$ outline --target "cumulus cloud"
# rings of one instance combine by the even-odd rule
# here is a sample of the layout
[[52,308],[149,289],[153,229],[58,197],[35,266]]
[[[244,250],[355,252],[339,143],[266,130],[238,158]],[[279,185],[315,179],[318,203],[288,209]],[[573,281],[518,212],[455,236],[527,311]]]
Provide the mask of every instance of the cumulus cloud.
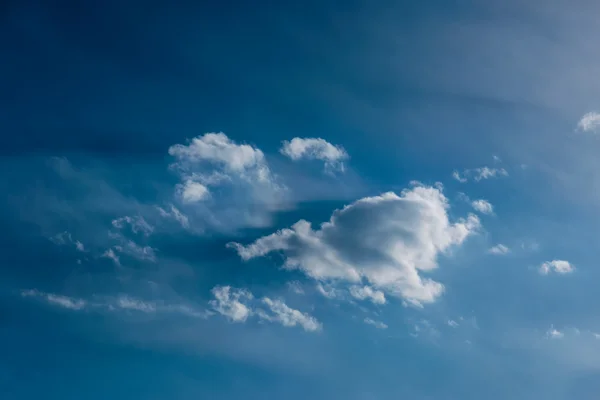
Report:
[[212,293],[215,299],[210,301],[209,303],[214,310],[234,322],[245,322],[253,313],[250,307],[247,306],[244,302],[253,298],[253,294],[246,290],[232,288],[229,286],[218,286],[212,289]]
[[493,206],[489,201],[481,199],[477,200],[475,200],[471,202],[471,206],[477,211],[483,214],[493,214]]
[[39,298],[44,300],[50,304],[64,308],[72,310],[81,310],[85,308],[87,303],[85,300],[50,293],[46,293],[38,291],[34,289],[32,290],[25,290],[20,293],[24,297],[34,297]]
[[176,161],[170,166],[179,174],[181,181],[176,187],[175,191],[188,216],[192,217],[196,216],[198,221],[216,228],[233,229],[243,226],[263,226],[268,223],[270,212],[279,209],[284,202],[287,191],[272,172],[262,151],[256,147],[249,144],[238,144],[223,133],[207,133],[193,139],[186,144],[177,144],[169,147],[169,153]]
[[453,178],[458,181],[462,183],[466,183],[470,179],[471,179],[477,182],[488,179],[504,176],[508,176],[508,172],[503,168],[492,168],[485,166],[478,168],[470,169],[466,169],[461,173],[455,170],[453,173]]
[[154,227],[149,224],[143,217],[139,216],[123,216],[112,221],[112,226],[118,230],[125,229],[128,225],[134,234],[143,234],[144,236],[148,236],[153,233]]
[[419,186],[403,191],[400,195],[390,192],[378,196],[363,198],[334,212],[330,220],[315,230],[306,220],[300,220],[288,229],[283,229],[247,245],[232,242],[228,246],[235,249],[244,261],[276,251],[281,252],[285,256],[284,268],[299,269],[312,278],[319,280],[335,279],[358,284],[365,278],[374,288],[402,298],[414,304],[434,302],[443,291],[443,285],[419,274],[436,269],[438,256],[447,252],[454,246],[462,244],[466,238],[478,230],[480,226],[479,218],[471,214],[466,218],[451,222],[448,216],[448,201],[439,188]]
[[334,145],[321,138],[301,138],[297,137],[289,141],[284,141],[280,151],[284,155],[295,161],[303,159],[319,160],[324,162],[327,171],[337,170],[344,171],[344,166],[343,161],[348,159],[349,157],[343,147]]
[[551,260],[553,261],[548,261],[541,264],[539,268],[539,272],[544,275],[547,275],[552,272],[559,274],[565,274],[572,273],[575,268],[572,264],[567,261],[563,260]]
[[584,132],[597,132],[600,128],[600,113],[596,112],[588,112],[580,119],[577,125],[578,129]]
[[286,327],[301,326],[304,330],[313,332],[321,329],[322,325],[313,317],[308,314],[289,307],[280,299],[273,300],[267,297],[263,297],[259,303],[267,307],[267,312],[255,304],[252,304],[254,297],[250,291],[243,289],[238,289],[227,286],[217,286],[211,290],[215,299],[210,301],[209,303],[213,309],[233,322],[245,322],[249,318],[254,316],[263,321],[276,322]]
[[183,183],[176,185],[176,191],[178,195],[184,203],[194,203],[205,199],[209,196],[209,192],[208,188],[204,185],[191,179],[187,179]]
[[364,321],[365,324],[371,325],[378,329],[387,329],[388,327],[388,325],[380,321],[377,321],[370,318],[365,318]]
[[376,290],[369,286],[351,286],[349,290],[351,295],[355,298],[361,300],[369,299],[376,304],[385,304],[386,302],[385,294],[382,291]]
[[497,244],[489,249],[488,252],[491,254],[498,255],[502,255],[506,254],[510,251],[508,247],[502,244]]
[[303,313],[288,306],[281,300],[272,300],[266,297],[261,300],[269,309],[273,315],[270,315],[261,313],[262,318],[271,321],[276,321],[287,327],[293,327],[297,325],[301,326],[306,331],[312,332],[321,330],[322,326],[315,318],[306,313]]

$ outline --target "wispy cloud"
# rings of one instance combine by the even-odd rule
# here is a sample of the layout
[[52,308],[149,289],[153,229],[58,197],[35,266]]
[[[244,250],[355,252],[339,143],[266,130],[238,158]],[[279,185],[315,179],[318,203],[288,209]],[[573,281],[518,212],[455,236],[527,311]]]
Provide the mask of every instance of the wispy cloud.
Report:
[[580,119],[577,125],[578,130],[585,132],[597,132],[600,128],[600,113],[596,112],[588,112]]
[[477,200],[475,200],[471,202],[471,206],[477,211],[483,214],[485,214],[489,215],[494,213],[493,206],[489,201],[481,199]]
[[87,304],[86,300],[71,297],[48,293],[41,292],[34,289],[30,290],[23,290],[20,294],[24,297],[34,297],[39,298],[44,300],[50,304],[64,308],[72,310],[81,310],[85,308]]
[[454,179],[462,183],[467,183],[470,179],[477,182],[484,180],[505,176],[509,175],[506,169],[502,168],[492,168],[485,166],[478,168],[470,169],[466,169],[461,173],[455,170],[452,175]]
[[489,249],[488,251],[490,254],[499,255],[504,255],[508,253],[510,251],[508,247],[502,244],[497,244]]
[[388,325],[380,321],[377,321],[370,318],[365,318],[364,321],[365,324],[371,325],[378,329],[387,329],[388,327]]

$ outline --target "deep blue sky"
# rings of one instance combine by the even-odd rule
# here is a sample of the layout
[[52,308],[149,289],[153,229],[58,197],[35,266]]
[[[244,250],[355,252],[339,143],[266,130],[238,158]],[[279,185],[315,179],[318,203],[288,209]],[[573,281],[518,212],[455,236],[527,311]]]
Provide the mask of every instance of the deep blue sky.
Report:
[[599,3],[591,1],[443,1],[167,2],[51,2],[5,1],[0,8],[0,225],[0,397],[8,399],[399,399],[595,399],[600,388],[600,332],[597,259],[599,211],[600,57],[597,50]]

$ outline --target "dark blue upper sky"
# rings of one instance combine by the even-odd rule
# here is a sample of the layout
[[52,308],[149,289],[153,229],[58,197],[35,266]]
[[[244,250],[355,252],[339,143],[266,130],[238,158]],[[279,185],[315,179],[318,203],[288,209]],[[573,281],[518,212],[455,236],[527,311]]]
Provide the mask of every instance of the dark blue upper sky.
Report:
[[167,2],[155,1],[49,2],[23,0],[3,2],[0,14],[0,225],[0,398],[12,399],[399,399],[594,399],[600,388],[600,327],[597,289],[598,212],[600,105],[597,5],[594,1],[443,1]]

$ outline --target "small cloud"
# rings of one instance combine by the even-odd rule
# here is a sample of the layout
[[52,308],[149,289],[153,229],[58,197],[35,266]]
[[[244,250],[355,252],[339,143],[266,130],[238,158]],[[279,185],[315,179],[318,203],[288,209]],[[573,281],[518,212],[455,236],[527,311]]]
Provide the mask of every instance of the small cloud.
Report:
[[338,298],[340,294],[338,290],[333,287],[329,285],[325,286],[323,284],[319,283],[316,285],[316,289],[320,294],[329,299],[333,299]]
[[54,236],[49,239],[56,245],[74,245],[76,249],[81,252],[85,252],[85,248],[82,242],[73,239],[71,233],[65,231]]
[[452,175],[454,179],[461,183],[465,183],[469,180],[465,177],[461,176],[461,175],[458,171],[454,170]]
[[556,329],[552,326],[551,327],[546,333],[546,337],[550,339],[560,339],[564,338],[564,333]]
[[146,302],[126,296],[122,296],[117,299],[116,304],[118,308],[129,310],[133,310],[142,312],[147,313],[153,313],[157,311],[157,307],[154,304]]
[[502,161],[501,158],[496,155],[493,155],[493,160],[498,163],[500,163]]
[[369,286],[351,286],[349,290],[352,296],[357,299],[361,300],[370,299],[373,303],[378,304],[386,304],[386,299],[384,294],[382,291],[376,290]]
[[261,312],[258,316],[269,321],[275,321],[280,323],[286,327],[293,327],[297,325],[301,326],[305,331],[314,332],[322,329],[322,324],[313,317],[306,313],[303,313],[286,305],[282,300],[272,300],[268,297],[264,297],[261,302],[268,307],[272,314],[272,316]]
[[584,132],[597,132],[600,127],[600,113],[596,112],[588,112],[580,119],[577,125],[577,129]]
[[539,272],[543,275],[547,275],[552,272],[559,274],[565,274],[572,273],[575,268],[572,264],[567,261],[563,260],[554,260],[542,263],[539,268]]
[[128,224],[130,227],[132,232],[136,234],[140,233],[145,236],[149,236],[154,231],[154,227],[149,224],[143,217],[139,216],[125,216],[119,218],[112,221],[112,226],[117,229],[124,229]]
[[493,205],[489,202],[487,200],[479,199],[481,200],[476,200],[472,201],[471,206],[477,211],[483,214],[493,214]]
[[25,290],[20,293],[24,297],[34,297],[42,299],[46,301],[47,303],[71,310],[81,310],[85,308],[88,303],[84,300],[70,297],[48,293],[41,292],[34,289],[32,290]]
[[450,320],[447,322],[449,327],[455,328],[459,326],[458,322],[454,321],[455,320]]
[[171,204],[168,211],[160,207],[157,207],[160,215],[164,218],[168,218],[173,219],[179,223],[183,228],[189,228],[189,218],[185,215],[173,205]]
[[304,290],[301,285],[300,282],[296,281],[291,281],[287,283],[288,288],[293,292],[297,294],[302,295],[305,293]]
[[210,193],[207,187],[201,183],[195,182],[191,179],[187,179],[183,183],[176,185],[176,191],[179,197],[183,203],[193,203],[201,201],[209,197]]
[[229,286],[216,286],[211,291],[215,299],[210,301],[209,303],[214,310],[234,322],[245,322],[253,313],[251,309],[245,302],[252,299],[253,295],[249,291],[242,289],[236,289]]
[[377,321],[370,318],[365,318],[364,321],[365,324],[371,325],[378,329],[387,329],[388,327],[388,325],[380,321]]
[[102,255],[102,257],[110,259],[116,264],[114,265],[120,266],[120,260],[118,256],[116,254],[113,249],[107,249]]
[[489,249],[488,251],[490,254],[499,255],[504,255],[508,253],[510,251],[508,247],[502,244],[497,244]]
[[78,241],[76,241],[75,244],[77,250],[81,252],[84,252],[85,250],[85,248],[82,242]]
[[280,151],[284,155],[295,161],[306,159],[319,160],[324,162],[327,171],[335,170],[344,171],[344,166],[343,161],[348,159],[349,157],[343,147],[334,145],[321,138],[301,138],[297,137],[289,141],[284,141]]

